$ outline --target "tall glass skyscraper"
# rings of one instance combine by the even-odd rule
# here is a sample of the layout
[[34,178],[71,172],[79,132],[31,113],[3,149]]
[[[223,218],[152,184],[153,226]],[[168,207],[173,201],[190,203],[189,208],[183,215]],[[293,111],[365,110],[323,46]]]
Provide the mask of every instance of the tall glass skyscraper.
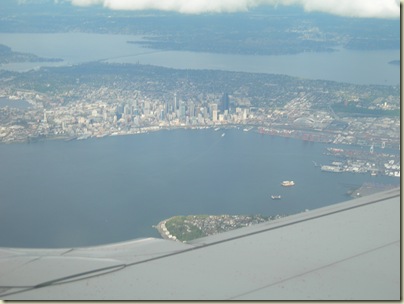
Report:
[[227,93],[224,93],[221,100],[220,109],[222,112],[223,114],[225,110],[229,110],[229,97]]

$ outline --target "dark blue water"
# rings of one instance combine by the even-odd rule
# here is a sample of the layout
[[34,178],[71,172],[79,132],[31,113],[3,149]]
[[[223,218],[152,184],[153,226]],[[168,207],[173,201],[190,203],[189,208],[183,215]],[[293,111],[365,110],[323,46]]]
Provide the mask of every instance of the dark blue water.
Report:
[[[222,131],[204,130],[174,130],[131,136],[108,137],[83,141],[49,141],[31,144],[0,145],[0,246],[23,247],[54,247],[87,246],[128,240],[141,237],[160,237],[152,226],[166,218],[176,215],[201,214],[262,214],[266,215],[291,214],[320,207],[348,199],[346,192],[355,186],[360,186],[364,181],[388,184],[399,184],[398,178],[346,173],[336,174],[322,172],[311,162],[326,163],[331,159],[322,153],[327,145],[233,130],[226,130],[226,136],[222,137]],[[295,180],[296,186],[289,188],[279,185],[284,180]],[[271,194],[282,195],[282,200],[270,200]]]

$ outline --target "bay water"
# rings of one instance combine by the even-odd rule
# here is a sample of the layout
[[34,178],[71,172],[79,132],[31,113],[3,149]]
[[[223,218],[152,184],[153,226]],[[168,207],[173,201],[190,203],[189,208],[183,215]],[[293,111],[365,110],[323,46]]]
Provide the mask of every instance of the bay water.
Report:
[[[216,131],[208,130],[166,130],[145,134],[107,137],[80,141],[67,141],[59,140],[20,144],[0,145],[0,247],[69,247],[88,246],[129,240],[144,237],[160,237],[152,226],[167,218],[176,215],[209,214],[235,214],[289,215],[347,200],[347,192],[365,182],[394,185],[399,185],[399,178],[364,174],[322,172],[313,163],[323,164],[331,161],[330,157],[324,154],[327,144],[306,142],[299,140],[276,137],[234,129]],[[297,184],[292,187],[281,187],[282,180],[293,180]],[[282,200],[272,200],[270,195],[282,195]]]
[[12,63],[0,65],[0,69],[23,71],[38,68],[42,66],[62,66],[82,63],[92,61],[101,61],[121,63],[139,63],[179,69],[206,69],[261,73],[269,73],[286,75],[310,79],[318,79],[360,84],[399,85],[400,81],[400,68],[396,65],[389,64],[389,62],[400,58],[400,50],[349,50],[340,48],[334,52],[310,52],[288,55],[274,55],[270,56],[208,53],[200,52],[157,50],[142,47],[135,44],[128,44],[127,41],[139,41],[144,39],[140,36],[85,33],[0,33],[0,43],[7,45],[17,52],[27,52],[43,57],[64,59],[62,62],[32,62]]
[[[216,132],[210,130],[175,130],[128,136],[120,136],[80,141],[47,141],[34,143],[0,145],[0,247],[69,247],[88,246],[129,240],[144,237],[160,237],[152,226],[165,219],[175,215],[206,214],[241,214],[286,215],[320,207],[349,199],[346,193],[364,182],[399,185],[399,178],[348,173],[337,174],[322,172],[313,163],[330,163],[330,157],[323,154],[327,145],[234,130]],[[21,71],[44,66],[62,66],[94,61],[149,64],[182,69],[214,69],[246,72],[273,73],[315,79],[333,80],[361,84],[399,84],[399,68],[387,63],[399,58],[399,51],[355,51],[342,49],[332,53],[306,53],[294,55],[270,56],[231,55],[207,53],[151,50],[126,42],[143,39],[139,36],[74,33],[42,34],[20,34],[0,33],[0,43],[10,46],[15,51],[32,53],[42,57],[63,58],[62,62],[38,63],[16,63],[1,65],[0,68]],[[279,184],[284,180],[294,180],[296,185],[287,189]],[[2,98],[0,106],[18,106]],[[271,200],[270,195],[281,195],[283,200]]]

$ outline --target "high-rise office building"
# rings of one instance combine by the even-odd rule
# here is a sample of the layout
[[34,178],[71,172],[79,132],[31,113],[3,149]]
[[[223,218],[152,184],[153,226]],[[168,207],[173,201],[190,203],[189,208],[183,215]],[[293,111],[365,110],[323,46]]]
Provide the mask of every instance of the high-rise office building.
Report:
[[147,117],[150,113],[151,106],[149,101],[145,101],[144,104],[144,108],[143,112]]
[[124,114],[127,115],[131,115],[131,105],[127,104],[125,104],[124,107]]
[[220,110],[221,110],[223,114],[225,112],[223,111],[229,110],[229,97],[227,93],[224,93],[221,99],[221,103]]
[[213,111],[218,111],[218,105],[216,104],[210,104],[210,113],[213,113]]
[[165,100],[164,105],[164,109],[166,114],[170,113],[169,112],[169,104],[168,100]]
[[212,121],[215,121],[213,122],[217,121],[217,110],[213,110],[212,113]]
[[177,99],[177,95],[175,92],[174,96],[173,105],[173,110],[175,113],[178,107]]
[[180,110],[179,108],[180,115],[179,115],[181,119],[185,118],[186,112],[186,107],[184,102],[182,100],[180,103]]
[[192,102],[190,102],[188,106],[189,116],[190,117],[194,117],[195,115],[195,104]]
[[201,111],[203,115],[204,119],[208,119],[209,117],[208,111],[206,107],[202,107],[201,110]]

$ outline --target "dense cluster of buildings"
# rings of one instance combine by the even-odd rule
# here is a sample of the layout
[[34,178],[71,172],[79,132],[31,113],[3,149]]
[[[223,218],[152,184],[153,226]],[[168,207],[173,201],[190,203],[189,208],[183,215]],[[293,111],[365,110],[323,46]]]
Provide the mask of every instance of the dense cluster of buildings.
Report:
[[120,96],[111,101],[94,100],[92,103],[85,100],[49,108],[44,106],[41,96],[37,94],[33,96],[27,91],[20,94],[8,97],[18,105],[20,98],[31,105],[25,109],[10,107],[0,108],[0,114],[5,118],[0,126],[0,141],[5,143],[29,141],[41,138],[48,138],[83,139],[91,137],[101,137],[111,135],[133,134],[150,131],[158,130],[162,128],[193,127],[202,127],[226,124],[246,124],[253,116],[249,108],[230,107],[229,97],[226,93],[216,102],[207,102],[183,101],[175,95],[169,100],[164,101],[151,99],[146,97],[135,97],[129,98]]
[[195,226],[202,231],[204,235],[211,235],[239,228],[253,225],[264,222],[270,220],[281,218],[282,216],[278,215],[271,217],[266,217],[259,215],[208,215],[210,216],[202,217],[194,216],[186,221],[190,224]]
[[400,177],[400,155],[398,154],[375,152],[373,144],[368,151],[364,150],[343,149],[337,148],[327,148],[326,154],[333,156],[337,159],[330,164],[316,165],[321,167],[321,171],[338,173],[342,172],[361,173],[369,173],[373,176],[380,175]]
[[253,225],[283,217],[280,215],[273,216],[251,215],[190,215],[188,216],[176,216],[161,222],[156,227],[163,238],[178,241],[188,241],[193,239],[216,234],[223,232]]
[[[0,143],[26,142],[48,139],[60,139],[69,140],[142,133],[165,129],[186,128],[222,128],[240,126],[247,131],[255,128],[258,132],[275,136],[290,137],[312,142],[322,142],[339,145],[354,145],[373,149],[400,150],[400,118],[398,114],[400,108],[399,89],[392,86],[363,86],[322,81],[309,81],[278,75],[269,75],[228,72],[170,70],[140,65],[88,64],[50,70],[46,69],[26,74],[3,73],[0,80],[4,84],[0,88]],[[343,160],[343,165],[321,164],[329,171],[380,174],[399,177],[399,159],[380,157],[374,160],[376,153],[366,159],[360,156]]]
[[[142,96],[140,92],[115,92],[106,88],[101,88],[96,92],[92,92],[73,102],[62,103],[69,96],[61,96],[59,100],[49,100],[45,95],[28,91],[19,91],[5,98],[13,101],[17,106],[0,107],[0,143],[22,142],[44,138],[84,139],[91,137],[132,134],[171,128],[201,128],[231,125],[248,125],[258,127],[260,132],[278,136],[292,137],[310,141],[327,142],[338,144],[352,144],[400,149],[399,134],[400,122],[399,117],[339,117],[330,109],[318,109],[313,107],[312,96],[303,93],[281,106],[275,107],[256,107],[234,100],[226,94],[212,96],[207,100],[196,98],[184,100],[175,93],[163,100]],[[17,107],[21,102],[30,103],[25,108]]]

